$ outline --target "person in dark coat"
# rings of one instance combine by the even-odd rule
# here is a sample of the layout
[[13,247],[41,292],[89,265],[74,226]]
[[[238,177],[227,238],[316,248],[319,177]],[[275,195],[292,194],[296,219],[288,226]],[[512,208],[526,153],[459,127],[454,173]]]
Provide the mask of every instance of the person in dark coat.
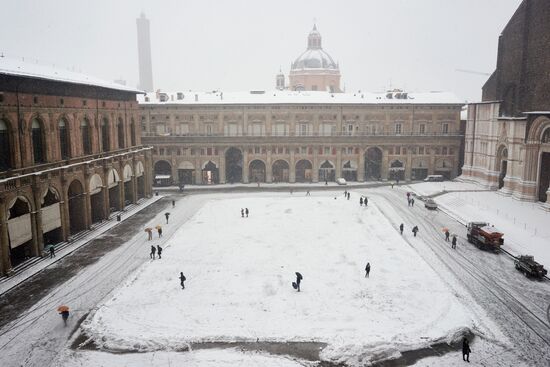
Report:
[[445,241],[449,242],[450,233],[447,229],[445,232]]
[[296,282],[292,285],[296,285],[295,289],[299,292],[300,292],[300,285],[303,278],[303,277],[300,272],[296,272]]
[[468,340],[464,337],[463,341],[462,350],[463,357],[463,361],[467,361],[469,364],[469,354],[471,353],[471,349],[470,349]]
[[162,236],[162,227],[159,226],[157,229],[158,235],[160,239]]
[[180,272],[180,284],[183,290],[184,288],[185,290],[184,282],[186,279],[186,278],[183,273],[184,272]]
[[414,207],[414,202],[415,202],[414,198],[411,198],[411,206]]
[[155,257],[156,249],[154,245],[151,246],[150,258],[155,259]]
[[247,219],[249,215],[249,209],[247,208],[245,208],[245,212]]
[[409,198],[407,198],[408,206],[411,206],[411,199]]
[[347,197],[347,193],[348,194],[346,189],[344,192],[344,197]]
[[172,208],[175,208],[175,200],[172,200]]
[[170,213],[168,212],[165,213],[166,220],[166,224],[168,224]]
[[370,271],[371,265],[370,267],[370,262],[369,262],[366,264],[365,271],[366,272],[365,277],[368,278],[369,276]]
[[419,230],[417,226],[414,226],[412,230],[412,231],[414,235],[415,238],[417,234],[417,233]]
[[366,197],[365,196],[364,201],[365,206],[369,205],[368,204],[368,198]]
[[64,310],[60,312],[63,321],[65,326],[67,326],[67,321],[70,314],[69,310],[67,309],[68,310]]
[[56,257],[55,256],[55,247],[52,245],[49,246],[50,258]]
[[244,210],[245,209],[241,208],[241,217],[244,218]]
[[402,222],[399,227],[400,231],[401,236],[403,233],[404,228],[404,224]]
[[452,242],[452,249],[456,249],[457,240],[456,235],[453,235]]
[[347,200],[351,199],[350,198],[350,194],[348,191],[347,196]]
[[358,202],[360,202],[360,206],[364,205],[363,204],[363,199],[364,198],[360,197],[360,201]]
[[310,196],[310,192],[308,189],[306,192],[306,196]]
[[161,246],[159,245],[157,245],[157,250],[158,258],[161,259],[162,250],[163,250]]

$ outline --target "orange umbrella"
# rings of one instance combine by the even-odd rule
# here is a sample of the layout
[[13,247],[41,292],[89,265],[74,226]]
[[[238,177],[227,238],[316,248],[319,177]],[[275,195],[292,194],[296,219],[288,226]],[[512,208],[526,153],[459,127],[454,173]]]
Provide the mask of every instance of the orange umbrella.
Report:
[[60,312],[67,312],[69,311],[69,307],[64,305],[62,305],[58,307],[57,311]]
[[147,227],[147,229],[146,227],[144,231],[147,232],[151,232],[153,229],[149,227]]
[[448,230],[449,229],[445,227],[443,228],[442,229],[443,232],[447,232]]
[[155,227],[157,230],[161,228],[161,227],[162,226],[158,225]]

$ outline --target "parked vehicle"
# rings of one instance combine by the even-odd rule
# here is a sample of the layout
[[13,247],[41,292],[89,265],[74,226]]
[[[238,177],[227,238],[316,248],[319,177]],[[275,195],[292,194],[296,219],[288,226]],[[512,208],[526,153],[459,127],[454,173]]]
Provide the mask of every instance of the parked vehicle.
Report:
[[535,277],[540,279],[544,277],[547,273],[547,269],[544,269],[543,265],[536,262],[533,256],[529,255],[520,255],[515,261],[515,268],[523,273],[527,276]]
[[484,222],[469,222],[467,225],[467,238],[469,242],[475,245],[479,248],[486,250],[499,251],[501,246],[504,244],[503,233],[499,231],[494,227]]
[[347,185],[347,181],[343,178],[338,178],[336,181],[337,184],[340,185]]
[[441,182],[445,180],[444,176],[440,175],[429,175],[423,180],[426,182]]
[[436,202],[433,199],[429,198],[427,199],[425,199],[424,204],[425,208],[429,210],[437,210],[438,207]]

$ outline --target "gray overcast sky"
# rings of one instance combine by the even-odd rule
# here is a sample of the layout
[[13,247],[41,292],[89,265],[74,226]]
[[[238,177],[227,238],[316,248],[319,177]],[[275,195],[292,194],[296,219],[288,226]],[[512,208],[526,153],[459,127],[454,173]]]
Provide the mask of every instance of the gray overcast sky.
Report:
[[71,68],[109,80],[122,78],[135,87],[138,82],[136,19],[142,10],[150,20],[154,86],[166,90],[208,90],[220,88],[227,91],[274,88],[276,74],[280,67],[287,76],[290,64],[306,47],[307,35],[311,29],[314,17],[323,38],[323,48],[340,64],[343,85],[347,91],[380,91],[392,86],[418,91],[443,90],[455,92],[459,97],[472,101],[479,99],[486,76],[456,72],[458,68],[491,73],[495,67],[498,36],[519,5],[521,0],[299,0],[164,0],[160,1],[130,0],[55,0],[3,0],[0,27],[0,51],[9,56],[21,56],[61,67]]

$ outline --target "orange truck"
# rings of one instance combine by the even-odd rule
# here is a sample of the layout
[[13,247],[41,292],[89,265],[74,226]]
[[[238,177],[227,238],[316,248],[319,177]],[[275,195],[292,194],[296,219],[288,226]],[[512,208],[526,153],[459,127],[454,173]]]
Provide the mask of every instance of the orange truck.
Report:
[[490,226],[489,223],[483,222],[469,222],[467,225],[467,241],[477,246],[479,249],[490,250],[497,252],[499,251],[501,246],[505,243],[503,238],[504,234],[493,226]]

